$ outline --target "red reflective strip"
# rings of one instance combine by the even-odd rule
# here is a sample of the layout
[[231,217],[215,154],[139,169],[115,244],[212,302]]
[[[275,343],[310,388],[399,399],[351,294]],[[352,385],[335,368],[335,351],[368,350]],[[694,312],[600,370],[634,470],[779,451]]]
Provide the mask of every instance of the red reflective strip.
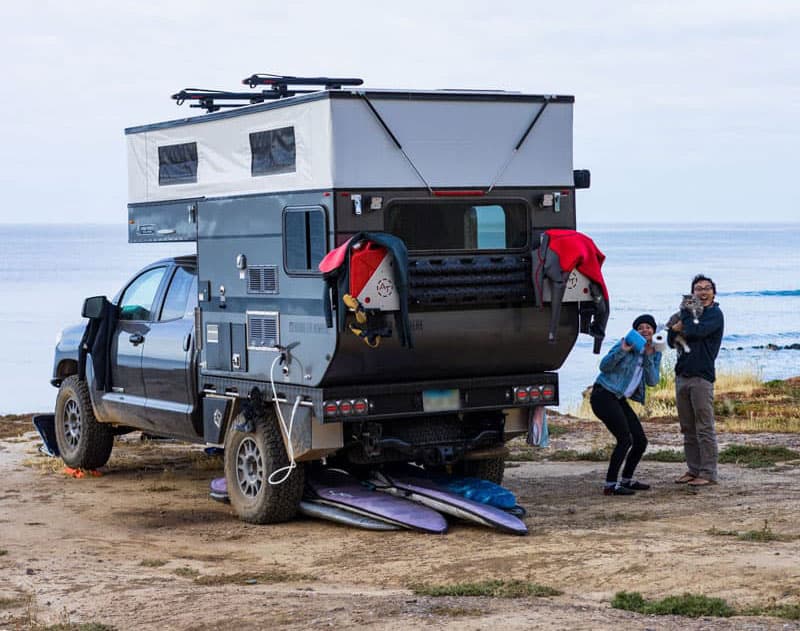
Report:
[[433,195],[439,197],[451,196],[456,197],[463,197],[484,196],[485,192],[481,190],[441,190],[437,191],[433,191]]

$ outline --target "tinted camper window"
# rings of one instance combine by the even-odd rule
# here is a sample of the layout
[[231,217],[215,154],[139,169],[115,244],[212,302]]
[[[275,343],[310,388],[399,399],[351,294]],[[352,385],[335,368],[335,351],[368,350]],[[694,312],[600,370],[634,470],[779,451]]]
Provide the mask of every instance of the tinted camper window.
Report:
[[197,181],[197,169],[198,163],[197,144],[194,142],[181,144],[162,146],[158,147],[159,165],[159,186],[186,183],[193,183]]
[[476,203],[472,201],[415,201],[392,204],[387,211],[387,231],[402,238],[410,251],[443,250],[493,250],[521,248],[527,244],[527,206],[521,202],[492,202]]
[[284,259],[287,272],[304,273],[311,273],[318,272],[318,265],[326,253],[327,247],[325,220],[325,215],[322,207],[307,208],[285,209],[283,231],[284,239]]
[[249,135],[251,151],[251,175],[256,176],[283,173],[294,172],[296,155],[294,130],[293,126],[273,130],[253,133]]

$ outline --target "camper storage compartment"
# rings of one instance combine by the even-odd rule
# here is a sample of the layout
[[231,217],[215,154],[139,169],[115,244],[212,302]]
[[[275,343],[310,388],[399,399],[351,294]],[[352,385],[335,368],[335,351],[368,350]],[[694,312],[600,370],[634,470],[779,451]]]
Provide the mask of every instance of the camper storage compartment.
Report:
[[194,242],[197,238],[197,200],[181,200],[176,201],[134,204],[128,204],[128,226],[129,232],[128,239],[129,243],[164,242]]

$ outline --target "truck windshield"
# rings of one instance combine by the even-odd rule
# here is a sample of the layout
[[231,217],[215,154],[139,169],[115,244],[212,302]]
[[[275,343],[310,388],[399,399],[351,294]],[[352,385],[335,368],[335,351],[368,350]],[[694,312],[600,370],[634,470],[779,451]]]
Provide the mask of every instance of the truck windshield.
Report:
[[409,251],[446,250],[497,250],[521,248],[527,244],[527,206],[522,202],[490,202],[426,200],[395,202],[387,210],[386,231],[403,239]]

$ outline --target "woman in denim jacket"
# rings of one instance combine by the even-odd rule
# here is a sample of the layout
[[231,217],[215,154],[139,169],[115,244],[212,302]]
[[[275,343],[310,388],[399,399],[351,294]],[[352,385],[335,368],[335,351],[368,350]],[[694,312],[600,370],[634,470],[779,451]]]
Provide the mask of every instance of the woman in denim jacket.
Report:
[[[628,398],[643,404],[645,399],[645,385],[654,386],[659,382],[660,372],[661,352],[655,350],[652,341],[656,328],[656,322],[652,315],[644,314],[635,319],[632,326],[646,341],[644,348],[639,352],[623,338],[617,342],[600,362],[600,371],[592,390],[590,401],[593,412],[606,426],[618,442],[611,455],[604,490],[604,495],[633,495],[636,490],[648,490],[650,485],[634,480],[633,474],[647,446],[647,439],[639,419],[627,401]],[[624,460],[624,467],[619,482],[618,474]]]

